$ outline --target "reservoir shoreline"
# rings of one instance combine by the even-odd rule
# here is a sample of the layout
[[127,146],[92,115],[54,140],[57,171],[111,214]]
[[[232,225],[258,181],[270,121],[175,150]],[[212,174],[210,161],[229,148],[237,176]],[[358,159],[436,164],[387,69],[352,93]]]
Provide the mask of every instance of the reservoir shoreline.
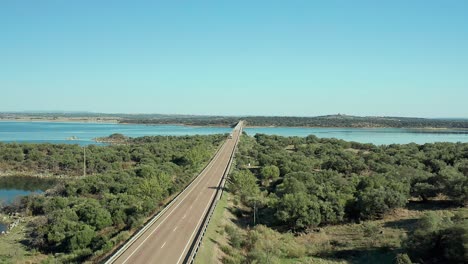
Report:
[[[229,128],[229,126],[212,124],[206,125],[193,125],[182,123],[141,123],[119,122],[120,119],[107,119],[85,118],[70,118],[50,119],[46,118],[42,119],[36,118],[17,118],[13,119],[7,118],[0,118],[0,123],[5,122],[21,122],[42,123],[40,122],[49,123],[67,123],[100,124],[109,124],[130,125],[153,126],[180,126],[198,128],[210,127]],[[468,131],[468,128],[435,127],[403,127],[381,126],[277,126],[273,125],[267,126],[253,126],[246,124],[245,128],[303,128],[309,128],[318,129],[322,128],[327,129],[399,129],[437,131],[445,131],[449,130],[462,131]]]
[[[0,121],[0,142],[33,143],[72,144],[77,144],[82,146],[91,145],[99,145],[95,138],[107,137],[113,134],[121,134],[127,137],[160,136],[183,136],[217,134],[228,134],[231,128],[227,126],[195,126],[180,124],[131,124],[96,122],[79,122],[75,119],[71,122],[56,121],[48,122],[43,120],[25,121]],[[416,128],[392,128],[374,127],[370,128],[340,127],[308,127],[248,126],[244,129],[248,135],[263,134],[304,137],[310,135],[314,135],[320,138],[333,138],[364,143],[372,143],[378,145],[387,144],[405,144],[413,142],[419,144],[438,142],[468,142],[468,129]]]

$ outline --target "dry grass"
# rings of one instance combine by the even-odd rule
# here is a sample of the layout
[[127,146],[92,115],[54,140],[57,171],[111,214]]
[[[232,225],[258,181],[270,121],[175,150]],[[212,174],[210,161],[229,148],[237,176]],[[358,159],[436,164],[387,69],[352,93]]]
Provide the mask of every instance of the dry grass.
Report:
[[11,230],[9,234],[1,235],[0,238],[0,263],[40,263],[48,258],[48,256],[34,251],[30,251],[22,242],[26,237],[29,231],[26,223],[30,221],[30,217],[26,217],[19,225]]
[[380,263],[393,263],[395,255],[401,251],[401,243],[406,237],[408,232],[414,229],[418,219],[424,214],[428,212],[435,212],[441,215],[452,215],[458,211],[467,211],[468,209],[464,208],[446,208],[444,209],[436,208],[432,210],[411,209],[399,208],[384,216],[382,220],[367,221],[359,223],[328,226],[321,228],[319,232],[312,232],[302,236],[298,237],[299,242],[307,245],[309,254],[339,261],[347,261],[350,263],[373,263],[374,260]]
[[228,192],[224,192],[216,207],[205,236],[203,240],[198,253],[195,260],[195,264],[218,263],[222,263],[222,259],[225,257],[225,253],[223,252],[222,248],[228,246],[229,244],[225,234],[225,227],[227,224],[231,224],[234,217],[228,209],[234,207],[231,200],[232,196]]
[[[379,220],[366,221],[359,223],[351,223],[327,226],[313,229],[308,233],[302,234],[295,237],[296,242],[306,246],[306,256],[299,258],[283,258],[278,261],[283,264],[290,264],[294,263],[309,264],[316,263],[320,264],[371,263],[393,264],[397,254],[402,252],[402,243],[408,232],[415,228],[418,220],[426,213],[434,212],[440,215],[452,215],[459,211],[468,212],[468,208],[456,208],[445,200],[441,199],[426,203],[411,201],[406,208],[395,209]],[[241,218],[237,219],[233,213],[236,208],[244,209],[241,205],[233,203],[234,196],[226,191],[223,197],[225,204],[217,207],[219,220],[210,224],[210,230],[203,243],[205,257],[196,259],[196,263],[222,263],[223,258],[227,256],[231,260],[244,253],[242,248],[233,247],[228,239],[229,236],[224,229],[226,225],[231,226],[238,234],[245,234],[243,227],[247,226],[246,220]],[[235,261],[231,263],[240,263]]]

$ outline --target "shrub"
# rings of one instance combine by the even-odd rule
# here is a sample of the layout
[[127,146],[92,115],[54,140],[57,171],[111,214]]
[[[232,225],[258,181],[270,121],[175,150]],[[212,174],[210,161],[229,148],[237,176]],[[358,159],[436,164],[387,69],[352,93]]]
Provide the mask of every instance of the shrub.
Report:
[[442,217],[434,213],[429,213],[419,220],[418,227],[409,235],[405,244],[411,259],[420,262],[447,263],[466,263],[466,259],[468,254],[468,220],[457,217],[450,218],[446,217]]
[[397,255],[394,262],[396,264],[412,264],[412,262],[408,255],[403,253],[404,254],[397,254]]

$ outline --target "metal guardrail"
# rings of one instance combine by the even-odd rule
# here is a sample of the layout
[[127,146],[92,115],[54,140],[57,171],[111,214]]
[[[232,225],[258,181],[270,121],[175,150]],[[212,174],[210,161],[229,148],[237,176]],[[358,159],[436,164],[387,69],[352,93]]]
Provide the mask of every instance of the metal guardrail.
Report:
[[[199,177],[197,175],[190,183],[190,184],[185,187],[170,203],[165,206],[165,208],[158,213],[148,222],[124,244],[122,245],[120,249],[109,257],[104,263],[107,264],[111,264],[119,257],[139,238],[162,216],[163,216],[166,211],[171,208],[171,207],[179,198],[188,189],[194,184]],[[218,155],[224,147],[225,142],[217,151],[207,164],[199,175],[203,174],[207,169],[211,163]]]
[[199,249],[202,243],[202,241],[205,235],[213,214],[217,204],[224,191],[224,187],[228,174],[229,174],[234,156],[237,149],[238,142],[243,131],[242,126],[240,126],[239,135],[236,140],[235,146],[231,154],[228,165],[225,170],[218,186],[215,197],[211,203],[210,208],[203,221],[203,224],[201,225],[196,238],[193,242],[188,254],[183,263],[188,263],[193,264]]

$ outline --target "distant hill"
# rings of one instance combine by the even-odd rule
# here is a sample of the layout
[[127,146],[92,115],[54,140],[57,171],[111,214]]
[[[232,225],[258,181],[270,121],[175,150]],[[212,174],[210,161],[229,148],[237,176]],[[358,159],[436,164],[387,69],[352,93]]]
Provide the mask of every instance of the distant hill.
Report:
[[83,121],[98,121],[103,122],[110,121],[122,123],[137,124],[179,124],[197,126],[235,126],[239,120],[245,120],[248,126],[275,126],[298,127],[339,127],[362,128],[434,128],[438,129],[449,128],[468,128],[468,119],[458,118],[429,118],[407,117],[379,116],[356,116],[341,114],[328,115],[311,117],[283,116],[221,116],[187,115],[151,114],[107,114],[99,113],[72,112],[68,113],[0,113],[0,119],[7,120],[47,120],[74,121],[78,120]]
[[468,120],[448,119],[434,119],[410,117],[364,117],[339,114],[335,115],[331,115],[312,117],[276,116],[242,116],[234,117],[212,116],[201,116],[179,117],[171,116],[163,117],[122,119],[121,122],[128,123],[155,124],[171,124],[175,123],[189,125],[234,125],[241,119],[246,121],[248,126],[276,126],[299,127],[343,127],[366,128],[388,127],[389,128],[468,128]]
[[312,117],[249,117],[245,119],[249,125],[256,126],[287,126],[310,127],[344,127],[367,128],[387,127],[390,128],[468,128],[468,120],[429,119],[427,118],[403,117],[372,117],[366,116],[366,117],[343,115],[332,115]]

